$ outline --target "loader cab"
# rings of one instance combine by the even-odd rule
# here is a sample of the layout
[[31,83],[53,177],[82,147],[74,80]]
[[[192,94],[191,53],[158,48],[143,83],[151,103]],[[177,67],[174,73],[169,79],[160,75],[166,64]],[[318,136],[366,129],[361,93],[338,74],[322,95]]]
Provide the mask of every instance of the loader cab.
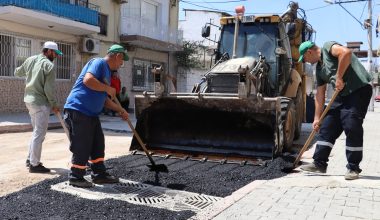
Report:
[[[271,62],[273,63],[277,60],[274,52],[276,47],[276,41],[278,33],[277,27],[271,24],[249,23],[241,23],[239,26],[239,31],[237,43],[237,58],[249,56],[253,57],[257,59],[260,53],[266,58],[267,62]],[[220,41],[218,46],[218,50],[220,54],[227,52],[230,56],[232,55],[234,35],[234,24],[229,24],[223,26],[221,33]]]
[[[247,22],[241,21],[239,25],[239,31],[237,43],[237,48],[236,52],[237,58],[248,57],[252,57],[258,60],[260,54],[265,57],[266,61],[270,66],[269,79],[269,83],[271,90],[269,96],[278,96],[282,93],[288,78],[290,77],[291,59],[290,44],[286,34],[285,25],[280,22],[260,22],[256,17],[256,21],[252,22]],[[235,24],[227,19],[227,24],[222,25],[220,39],[218,43],[218,47],[215,59],[216,61],[220,59],[222,54],[228,53],[229,57],[232,57],[234,36]],[[275,53],[278,47],[282,48],[287,52],[283,54]],[[269,16],[264,18],[272,18]]]

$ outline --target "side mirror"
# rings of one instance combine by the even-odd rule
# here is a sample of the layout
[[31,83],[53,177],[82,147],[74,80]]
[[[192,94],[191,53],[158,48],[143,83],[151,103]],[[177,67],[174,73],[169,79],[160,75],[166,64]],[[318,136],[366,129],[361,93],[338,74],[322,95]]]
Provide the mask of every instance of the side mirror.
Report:
[[296,32],[296,24],[294,23],[287,23],[285,27],[286,33],[290,39],[294,38],[294,36]]
[[206,38],[210,36],[210,26],[204,25],[206,26],[202,27],[202,33],[201,34],[203,38]]

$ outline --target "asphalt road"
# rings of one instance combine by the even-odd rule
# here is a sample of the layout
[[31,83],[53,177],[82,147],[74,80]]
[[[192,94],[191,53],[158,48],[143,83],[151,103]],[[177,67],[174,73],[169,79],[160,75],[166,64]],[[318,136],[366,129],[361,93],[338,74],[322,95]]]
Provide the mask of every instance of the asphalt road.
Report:
[[[202,163],[198,161],[185,161],[177,159],[166,159],[154,158],[158,163],[162,163],[168,165],[169,173],[158,173],[150,172],[147,166],[148,162],[146,156],[136,155],[129,155],[108,160],[106,164],[110,168],[109,172],[122,178],[148,184],[165,187],[173,189],[205,194],[212,196],[224,197],[230,194],[247,184],[255,180],[266,180],[280,177],[287,174],[280,172],[283,167],[289,165],[283,158],[279,158],[267,164],[267,166],[253,166],[251,165],[241,166],[237,164],[223,164],[208,162]],[[178,212],[141,205],[137,205],[122,201],[111,199],[97,200],[91,200],[56,191],[51,189],[52,185],[65,181],[68,175],[62,175],[57,178],[46,180],[13,193],[0,197],[0,211],[2,218],[9,219],[122,219],[187,219],[197,213],[187,210]]]

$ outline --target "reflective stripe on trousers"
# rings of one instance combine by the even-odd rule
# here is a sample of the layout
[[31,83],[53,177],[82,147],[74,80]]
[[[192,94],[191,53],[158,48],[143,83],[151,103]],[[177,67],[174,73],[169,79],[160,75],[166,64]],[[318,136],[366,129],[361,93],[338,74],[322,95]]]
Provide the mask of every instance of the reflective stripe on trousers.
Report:
[[346,137],[346,148],[347,168],[352,170],[361,171],[359,165],[362,160],[363,154],[363,126],[362,126],[367,110],[372,93],[372,87],[368,85],[359,89],[350,95],[343,97],[338,96],[333,105],[336,107],[330,109],[322,123],[317,139],[318,140],[315,152],[313,157],[314,161],[317,165],[325,167],[327,166],[328,158],[334,145],[336,140],[342,133],[344,130]]

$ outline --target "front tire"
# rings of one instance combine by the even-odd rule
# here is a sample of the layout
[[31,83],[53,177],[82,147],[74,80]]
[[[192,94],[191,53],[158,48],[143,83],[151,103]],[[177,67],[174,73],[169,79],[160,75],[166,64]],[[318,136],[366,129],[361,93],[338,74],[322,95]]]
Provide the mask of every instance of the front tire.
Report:
[[295,99],[294,98],[294,102],[296,113],[295,120],[295,124],[294,139],[298,139],[300,137],[302,126],[303,117],[304,113],[304,108],[303,97],[301,87],[299,87],[297,91],[297,95]]
[[293,144],[294,137],[295,133],[296,121],[296,108],[292,100],[290,100],[286,103],[286,107],[282,102],[282,112],[281,117],[282,115],[283,131],[283,137],[284,137],[283,141],[283,145],[282,152],[290,150]]

